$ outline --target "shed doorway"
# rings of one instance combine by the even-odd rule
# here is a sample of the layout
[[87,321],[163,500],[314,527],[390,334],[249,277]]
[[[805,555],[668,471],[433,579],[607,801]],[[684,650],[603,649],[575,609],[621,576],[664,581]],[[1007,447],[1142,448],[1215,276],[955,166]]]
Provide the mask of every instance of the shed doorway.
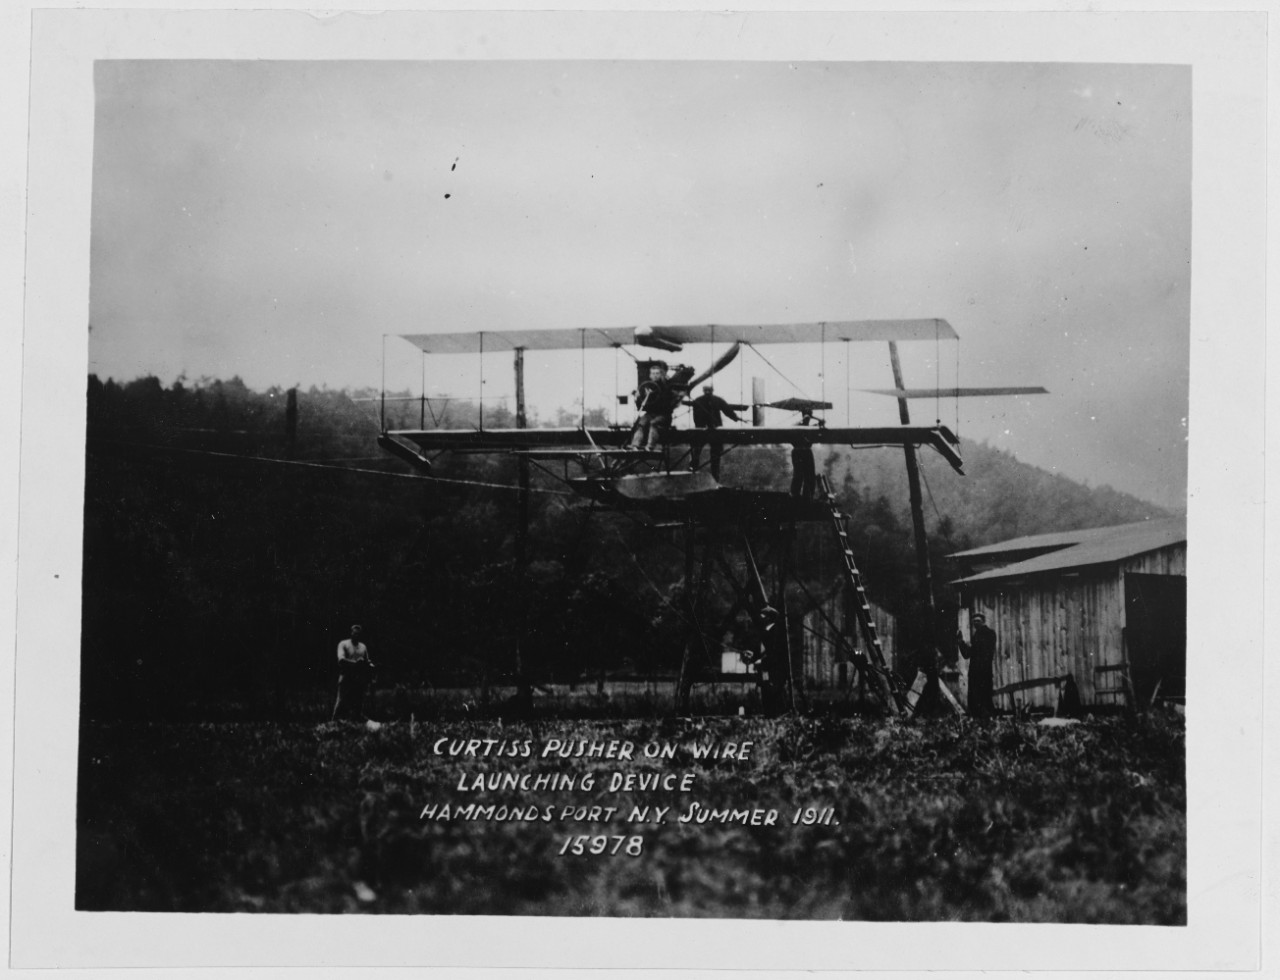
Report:
[[1126,616],[1126,643],[1131,679],[1138,706],[1145,707],[1155,697],[1185,702],[1186,648],[1186,578],[1182,576],[1128,573],[1124,577]]

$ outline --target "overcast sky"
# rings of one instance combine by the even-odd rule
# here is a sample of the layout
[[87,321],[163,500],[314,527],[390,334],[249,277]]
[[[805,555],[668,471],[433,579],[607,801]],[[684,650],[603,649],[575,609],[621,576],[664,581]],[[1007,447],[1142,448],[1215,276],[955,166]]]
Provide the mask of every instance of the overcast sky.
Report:
[[[915,421],[941,420],[1046,469],[1177,508],[1185,504],[1191,213],[1190,70],[1161,66],[671,62],[98,62],[92,233],[90,370],[102,377],[241,377],[250,385],[379,386],[384,334],[530,327],[944,317],[962,340],[902,345],[909,386],[1044,384],[1049,396],[913,403]],[[752,375],[767,376],[770,396],[827,396],[835,423],[894,423],[893,401],[845,394],[845,387],[890,387],[887,353],[879,344],[825,352],[764,348],[774,367],[747,356],[718,385],[733,398]],[[579,406],[581,363],[573,354],[544,356],[529,365],[530,400],[542,417]],[[429,392],[468,396],[480,390],[476,359],[443,358],[427,364]],[[415,348],[388,340],[388,385],[419,389],[422,363]],[[611,404],[615,355],[601,351],[587,365],[587,406]],[[508,355],[486,363],[486,396],[512,390]]]

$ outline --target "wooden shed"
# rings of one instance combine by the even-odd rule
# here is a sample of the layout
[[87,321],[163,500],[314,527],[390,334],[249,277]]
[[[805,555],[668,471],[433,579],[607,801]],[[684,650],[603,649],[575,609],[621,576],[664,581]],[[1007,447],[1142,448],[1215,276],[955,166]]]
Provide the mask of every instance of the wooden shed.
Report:
[[1171,518],[1118,526],[1025,537],[953,554],[962,576],[952,582],[961,597],[961,630],[968,634],[968,617],[981,611],[998,638],[993,680],[996,690],[1015,688],[997,696],[997,708],[1013,702],[1054,708],[1063,678],[1072,675],[1085,705],[1130,704],[1145,706],[1155,699],[1179,701],[1185,699],[1186,593],[1186,518]]
[[[845,588],[836,589],[816,607],[804,616],[800,644],[802,672],[805,689],[844,689],[858,680],[849,654],[849,644],[859,648],[862,642],[859,629],[850,614]],[[873,617],[887,664],[895,665],[897,624],[894,614],[870,602]]]

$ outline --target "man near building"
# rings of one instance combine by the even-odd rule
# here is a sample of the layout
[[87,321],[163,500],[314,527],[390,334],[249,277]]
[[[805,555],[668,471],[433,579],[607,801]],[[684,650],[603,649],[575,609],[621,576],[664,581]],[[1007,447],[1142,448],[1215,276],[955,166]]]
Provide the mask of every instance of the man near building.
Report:
[[989,717],[993,712],[993,666],[997,640],[995,632],[986,625],[985,615],[979,613],[972,616],[970,641],[966,642],[961,633],[957,631],[957,640],[960,652],[969,662],[968,677],[968,709],[972,716],[982,718]]
[[693,425],[698,432],[691,437],[691,468],[695,470],[699,467],[703,445],[710,442],[710,470],[713,477],[718,480],[720,475],[720,461],[723,446],[715,437],[715,431],[721,427],[724,415],[735,421],[742,421],[736,411],[746,409],[741,405],[731,405],[715,394],[713,386],[709,384],[704,386],[700,396],[687,403],[692,407]]
[[363,700],[374,666],[370,659],[367,645],[361,639],[363,628],[359,625],[352,625],[350,632],[350,637],[341,641],[337,648],[338,670],[338,683],[337,696],[331,720],[337,720],[341,717],[351,717],[359,719],[363,712]]

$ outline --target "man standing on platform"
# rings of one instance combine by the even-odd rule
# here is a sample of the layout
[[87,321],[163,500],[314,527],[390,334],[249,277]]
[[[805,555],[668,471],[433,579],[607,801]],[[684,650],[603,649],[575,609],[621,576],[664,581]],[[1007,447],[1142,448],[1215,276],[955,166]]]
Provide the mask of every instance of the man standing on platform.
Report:
[[806,439],[793,443],[791,453],[793,474],[790,492],[791,497],[808,500],[813,498],[815,490],[816,468],[812,446]]
[[667,378],[668,366],[664,361],[655,361],[649,367],[649,379],[641,384],[635,394],[638,415],[630,444],[631,449],[644,450],[655,450],[659,448],[663,432],[670,425],[672,409],[669,386]]
[[706,442],[710,442],[710,470],[713,477],[719,481],[722,445],[716,437],[716,432],[722,425],[724,415],[735,421],[742,421],[736,412],[747,407],[740,405],[731,405],[715,394],[713,386],[709,384],[704,386],[702,395],[686,403],[692,406],[693,426],[700,431],[691,436],[691,468],[696,470],[700,462],[702,449]]

